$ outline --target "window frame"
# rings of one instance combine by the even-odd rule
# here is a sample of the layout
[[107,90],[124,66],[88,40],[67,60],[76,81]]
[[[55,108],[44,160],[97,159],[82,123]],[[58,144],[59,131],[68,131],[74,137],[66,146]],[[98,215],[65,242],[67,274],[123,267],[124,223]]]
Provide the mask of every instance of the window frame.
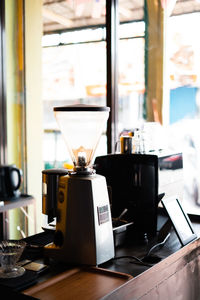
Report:
[[5,45],[6,44],[5,37],[5,0],[0,1],[0,164],[6,164],[7,160],[7,127],[6,106],[6,81],[5,76],[6,72]]

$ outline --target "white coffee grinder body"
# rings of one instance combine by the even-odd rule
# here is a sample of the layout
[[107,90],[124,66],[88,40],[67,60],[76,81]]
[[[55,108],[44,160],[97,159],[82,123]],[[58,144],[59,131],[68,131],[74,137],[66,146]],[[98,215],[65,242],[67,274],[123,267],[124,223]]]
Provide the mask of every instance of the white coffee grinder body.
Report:
[[[91,160],[97,145],[98,136],[94,139],[95,135],[102,133],[103,126],[108,117],[109,109],[104,107],[88,106],[80,105],[82,106],[67,106],[54,108],[58,122],[66,142],[74,164],[74,170],[67,175],[59,177],[57,199],[56,228],[54,242],[46,246],[44,251],[46,255],[55,259],[66,262],[70,264],[99,265],[113,258],[114,256],[114,247],[112,221],[107,186],[105,176],[97,175],[91,167]],[[69,146],[70,142],[70,137],[73,132],[73,126],[68,126],[71,115],[75,124],[75,131],[77,132],[78,124],[80,127],[79,133],[86,133],[85,127],[90,128],[89,136],[93,136],[93,144],[83,146],[84,139],[82,134],[80,139],[74,139],[76,145]],[[76,114],[80,123],[80,115],[83,115],[83,121],[82,125],[77,123]],[[92,117],[92,124],[86,123]],[[96,118],[100,115],[100,120]],[[100,124],[94,126],[96,122]]]

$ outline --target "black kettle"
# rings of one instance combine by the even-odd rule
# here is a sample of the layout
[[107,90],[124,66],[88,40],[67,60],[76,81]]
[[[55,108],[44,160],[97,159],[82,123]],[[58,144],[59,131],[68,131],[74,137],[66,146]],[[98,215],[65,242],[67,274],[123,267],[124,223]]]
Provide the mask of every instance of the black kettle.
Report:
[[19,197],[20,195],[21,194],[19,189],[21,185],[22,181],[22,170],[17,168],[15,165],[0,165],[0,200],[11,200]]

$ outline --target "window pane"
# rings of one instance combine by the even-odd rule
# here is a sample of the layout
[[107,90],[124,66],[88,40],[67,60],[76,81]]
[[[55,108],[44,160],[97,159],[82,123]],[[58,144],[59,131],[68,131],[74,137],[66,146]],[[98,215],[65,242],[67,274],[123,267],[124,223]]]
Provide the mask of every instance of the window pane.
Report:
[[[199,179],[200,165],[200,159],[199,155],[200,151],[199,137],[200,115],[200,104],[199,100],[200,82],[200,42],[198,29],[200,25],[200,12],[196,13],[192,13],[170,17],[168,21],[168,32],[167,49],[169,56],[169,71],[168,76],[170,87],[169,121],[170,125],[170,146],[175,149],[177,148],[183,150],[184,176],[184,193],[183,198],[186,211],[193,214],[200,214],[200,183]],[[192,4],[189,9],[192,10]],[[174,12],[177,8],[175,6]]]
[[119,50],[118,54],[119,64],[119,71],[118,92],[119,96],[118,111],[118,131],[120,135],[125,132],[130,131],[134,131],[135,128],[138,127],[143,119],[143,108],[145,83],[144,74],[144,51],[145,43],[144,36],[145,32],[144,11],[144,1],[132,1],[134,0],[125,1],[121,0],[119,3],[119,16],[120,20],[119,33]]
[[[105,30],[105,1],[88,1],[80,2],[76,1],[72,2],[62,2],[63,9],[61,15],[67,18],[68,26],[54,22],[52,23],[44,18],[43,55],[43,90],[44,124],[44,144],[43,155],[45,168],[68,166],[71,162],[65,143],[57,125],[53,112],[53,107],[57,106],[66,105],[79,104],[106,105],[106,53]],[[95,155],[106,153],[106,136],[104,132]],[[58,5],[53,4],[51,5],[44,1],[43,7],[58,14]],[[52,25],[55,30],[60,29],[59,34],[48,34],[52,29]]]
[[125,129],[127,130],[131,130],[138,126],[140,121],[143,119],[143,110],[144,88],[144,38],[137,39],[129,39],[121,40],[119,44],[119,108],[119,117],[118,115],[119,122],[118,127],[120,133]]

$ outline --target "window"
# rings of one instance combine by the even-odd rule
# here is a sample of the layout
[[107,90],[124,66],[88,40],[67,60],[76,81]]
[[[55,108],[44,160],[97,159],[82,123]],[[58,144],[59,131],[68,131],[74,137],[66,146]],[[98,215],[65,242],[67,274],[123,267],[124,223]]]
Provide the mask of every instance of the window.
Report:
[[183,197],[185,208],[190,214],[200,214],[200,183],[199,178],[200,162],[200,158],[199,154],[200,150],[199,137],[200,115],[200,104],[199,100],[200,82],[199,80],[200,76],[199,70],[200,62],[199,56],[200,50],[200,41],[198,37],[198,31],[200,14],[198,11],[193,13],[186,14],[179,16],[171,16],[168,22],[168,36],[167,43],[169,65],[168,66],[168,77],[170,89],[169,100],[169,137],[170,148],[175,149],[181,149],[183,152],[184,174],[184,193]]
[[[43,155],[45,168],[60,167],[71,162],[67,154],[67,150],[53,115],[53,106],[80,103],[100,105],[106,105],[107,84],[106,53],[107,52],[105,14],[103,20],[99,24],[99,19],[93,16],[94,10],[86,4],[84,4],[85,10],[82,10],[81,18],[85,19],[85,15],[89,16],[86,21],[87,26],[80,28],[76,28],[76,17],[74,23],[73,21],[68,29],[64,27],[58,31],[52,32],[52,26],[48,28],[47,20],[43,37],[43,101],[44,123],[44,150]],[[141,120],[143,120],[144,92],[144,34],[145,30],[144,21],[138,22],[133,21],[135,16],[132,10],[132,0],[129,6],[129,18],[125,17],[124,10],[124,3],[120,3],[119,8],[122,23],[119,27],[119,85],[115,88],[119,90],[115,98],[119,98],[117,118],[118,120],[116,131],[121,132],[125,129],[131,129]],[[106,135],[103,136],[96,153],[98,155],[107,153],[107,144]],[[56,8],[44,1],[44,9],[51,9],[56,13]],[[140,1],[140,18],[143,18],[143,1]],[[105,1],[99,1],[99,5],[104,8],[101,14],[105,11]],[[74,14],[78,8],[74,6]],[[50,145],[54,145],[50,150]]]
[[[199,207],[199,195],[198,168],[194,170],[195,162],[199,164],[199,152],[198,138],[194,129],[198,127],[199,117],[199,59],[198,28],[200,5],[197,1],[192,1],[192,5],[187,5],[188,1],[177,1],[171,16],[167,18],[168,31],[167,40],[168,45],[174,45],[167,50],[168,59],[166,77],[161,80],[158,74],[152,72],[159,64],[152,50],[150,43],[150,34],[158,32],[156,27],[150,27],[149,20],[151,12],[146,7],[155,1],[126,1],[122,0],[100,1],[55,1],[43,0],[26,1],[16,0],[1,1],[1,43],[5,42],[3,21],[6,21],[7,30],[12,30],[13,38],[7,40],[6,48],[1,48],[1,68],[0,131],[1,163],[14,163],[23,170],[25,177],[23,189],[37,198],[38,215],[41,215],[41,172],[43,168],[59,167],[66,163],[70,163],[66,147],[59,131],[53,115],[53,106],[64,104],[81,103],[107,105],[111,106],[111,112],[108,124],[108,135],[104,134],[96,154],[103,154],[114,149],[114,145],[123,130],[130,130],[143,124],[146,120],[155,121],[156,114],[164,116],[170,137],[169,144],[175,146],[176,136],[182,137],[183,127],[187,137],[181,145],[187,144],[188,166],[189,174],[195,173],[194,177],[187,178],[189,197],[193,198],[195,209]],[[26,22],[21,22],[24,17],[23,13],[16,15],[13,3],[24,6]],[[10,8],[13,15],[7,15],[4,20],[4,2]],[[153,103],[154,91],[158,91],[158,106],[156,111]],[[15,24],[18,20],[21,35],[17,35]],[[162,85],[167,93],[163,96]],[[188,13],[182,17],[176,15]],[[181,35],[185,24],[187,27]],[[190,111],[190,121],[187,115]],[[9,56],[5,59],[5,52]],[[14,78],[13,73],[19,75]],[[20,37],[25,37],[25,42]],[[184,111],[182,104],[184,99]],[[160,6],[162,1],[158,1]],[[190,39],[189,43],[186,38]]]

